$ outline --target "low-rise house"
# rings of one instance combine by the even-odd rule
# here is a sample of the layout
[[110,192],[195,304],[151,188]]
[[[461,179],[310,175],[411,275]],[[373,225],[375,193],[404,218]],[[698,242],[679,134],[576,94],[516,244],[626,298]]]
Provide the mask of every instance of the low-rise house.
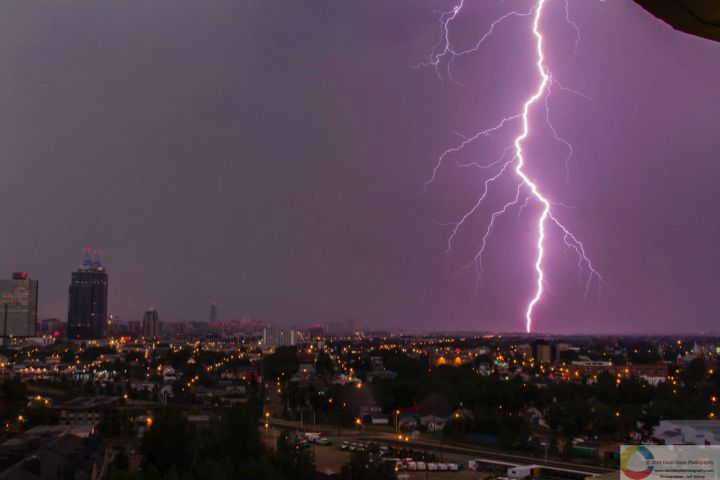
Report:
[[95,434],[95,425],[38,425],[0,445],[0,480],[65,478],[86,479],[96,478],[101,468],[103,460],[100,450],[100,440]]
[[720,443],[720,421],[716,420],[661,420],[657,426],[653,428],[653,437],[667,445],[679,444],[698,445],[715,445]]
[[154,382],[131,382],[130,386],[133,390],[140,391],[144,391],[152,393],[157,389],[157,384]]
[[174,368],[173,367],[168,365],[163,368],[162,372],[163,378],[163,382],[166,383],[171,383],[176,381],[177,380],[177,376]]
[[377,378],[393,380],[397,377],[397,373],[389,370],[381,369],[383,370],[374,370],[368,373],[367,378],[368,382],[372,382]]
[[112,421],[117,414],[117,408],[121,403],[120,397],[102,396],[89,397],[85,396],[83,397],[78,397],[58,405],[52,407],[58,414],[59,422],[64,425],[84,425],[91,424],[96,425],[102,421]]
[[442,431],[444,427],[446,422],[445,418],[434,415],[426,415],[419,418],[419,422],[421,426],[425,427],[429,432],[435,432]]
[[370,415],[370,420],[372,425],[389,425],[389,419],[387,415],[380,413],[374,413]]
[[419,416],[415,413],[401,413],[400,417],[398,421],[398,426],[401,428],[411,428],[413,429],[417,427],[419,423]]
[[361,418],[368,417],[372,415],[378,415],[382,413],[382,408],[374,402],[371,401],[363,403],[360,407],[359,412]]

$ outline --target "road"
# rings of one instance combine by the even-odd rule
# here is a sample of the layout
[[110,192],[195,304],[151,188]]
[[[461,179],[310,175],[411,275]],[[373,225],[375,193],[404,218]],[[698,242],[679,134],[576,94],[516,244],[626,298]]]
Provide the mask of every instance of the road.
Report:
[[[496,451],[469,446],[448,445],[432,439],[412,439],[408,441],[400,441],[395,434],[388,432],[366,431],[353,428],[344,428],[341,437],[337,437],[337,428],[330,425],[318,425],[314,427],[306,426],[314,431],[319,431],[329,436],[333,442],[335,449],[342,440],[359,441],[368,441],[373,440],[387,444],[420,450],[430,450],[441,451],[445,454],[457,455],[466,460],[474,458],[484,458],[510,462],[522,465],[529,465],[533,464],[581,471],[596,474],[608,473],[617,470],[597,466],[554,460],[545,460],[540,458]],[[296,430],[300,428],[300,422],[271,418],[269,423],[276,428]],[[336,465],[332,461],[332,470]]]
[[472,458],[484,458],[527,465],[533,464],[589,472],[587,473],[601,474],[608,473],[616,470],[603,467],[594,466],[583,464],[550,460],[546,460],[539,458],[476,448],[450,445],[445,444],[441,445],[440,442],[436,442],[421,440],[400,441],[392,434],[385,435],[374,435],[369,437],[370,439],[398,446],[406,446],[410,448],[441,450],[444,452],[470,456]]

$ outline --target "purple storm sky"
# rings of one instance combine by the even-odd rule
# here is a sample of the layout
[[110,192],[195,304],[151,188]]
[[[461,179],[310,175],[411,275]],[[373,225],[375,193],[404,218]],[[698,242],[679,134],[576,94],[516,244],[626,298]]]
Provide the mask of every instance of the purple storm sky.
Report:
[[[339,2],[335,0],[98,2],[59,0],[11,0],[0,3],[0,275],[22,268],[40,281],[40,316],[65,318],[69,273],[80,264],[83,246],[99,248],[110,276],[110,311],[131,320],[153,305],[165,321],[207,319],[211,302],[217,302],[221,318],[251,318],[286,325],[356,318],[358,325],[423,329],[521,331],[525,305],[532,294],[533,228],[538,208],[531,205],[518,221],[514,212],[500,222],[490,242],[483,281],[478,292],[473,274],[455,275],[473,256],[496,198],[462,230],[450,255],[444,254],[449,230],[437,223],[455,220],[477,200],[484,172],[457,168],[449,161],[428,193],[419,195],[440,153],[459,141],[454,132],[472,134],[519,110],[537,82],[529,17],[508,20],[476,54],[456,61],[454,74],[465,87],[440,82],[432,69],[412,69],[425,59],[440,35],[435,10],[449,10],[454,2],[408,0]],[[563,153],[537,110],[526,149],[527,168],[550,199],[573,207],[556,210],[583,243],[610,287],[584,301],[573,254],[564,250],[557,234],[549,234],[546,264],[549,291],[536,309],[534,329],[541,332],[718,332],[720,299],[720,44],[676,32],[629,1],[570,0],[569,13],[581,29],[580,47],[573,58],[575,32],[564,20],[564,1],[548,0],[542,19],[548,65],[559,82],[594,97],[596,106],[577,96],[554,90],[550,98],[553,125],[575,147],[568,184],[564,185]],[[453,28],[453,43],[471,46],[496,17],[512,9],[529,9],[530,1],[469,1]],[[459,154],[457,161],[493,161],[518,125]],[[500,183],[497,194],[512,188]]]

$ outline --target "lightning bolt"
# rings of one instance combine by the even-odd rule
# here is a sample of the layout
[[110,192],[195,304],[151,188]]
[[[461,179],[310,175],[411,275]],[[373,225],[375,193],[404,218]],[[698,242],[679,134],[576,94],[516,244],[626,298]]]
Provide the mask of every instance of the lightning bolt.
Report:
[[[583,243],[558,219],[553,210],[554,205],[564,205],[559,202],[551,202],[525,170],[526,162],[522,145],[530,134],[529,116],[534,106],[542,100],[545,111],[545,120],[555,140],[563,145],[568,152],[565,159],[566,183],[569,176],[569,162],[573,152],[572,145],[560,135],[550,120],[550,107],[548,101],[553,84],[565,92],[579,95],[594,104],[594,100],[581,92],[566,87],[553,79],[546,65],[540,24],[544,7],[548,0],[537,0],[529,12],[512,11],[497,18],[473,46],[466,49],[455,49],[450,39],[450,24],[460,15],[465,0],[461,0],[453,9],[439,14],[441,37],[426,61],[415,66],[432,66],[441,80],[445,77],[454,83],[459,83],[452,77],[452,63],[456,59],[479,51],[483,45],[502,24],[511,18],[531,17],[536,55],[535,65],[539,81],[531,95],[522,103],[521,111],[503,118],[493,126],[466,137],[462,135],[462,142],[444,151],[438,158],[431,175],[424,185],[423,192],[427,190],[437,178],[440,170],[447,159],[477,140],[488,137],[516,121],[521,124],[521,130],[512,143],[504,149],[500,157],[489,163],[474,162],[462,164],[455,162],[460,167],[473,167],[494,172],[485,179],[478,201],[456,221],[442,224],[451,228],[447,243],[447,253],[451,251],[454,240],[468,219],[479,211],[489,194],[493,183],[510,173],[516,176],[516,190],[513,198],[491,213],[477,252],[471,261],[461,271],[474,266],[478,283],[482,272],[482,260],[497,220],[514,207],[518,207],[517,219],[531,200],[540,205],[541,211],[536,220],[535,260],[533,265],[535,276],[533,293],[525,308],[525,326],[528,333],[532,331],[534,311],[543,297],[546,280],[543,265],[546,254],[547,229],[551,227],[557,228],[561,234],[564,245],[576,254],[579,272],[586,274],[585,297],[590,293],[594,280],[600,288],[605,283],[587,255]],[[564,8],[565,20],[574,29],[576,36],[574,52],[577,52],[581,34],[576,23],[570,19],[568,4],[565,0]],[[445,62],[445,74],[440,73]]]

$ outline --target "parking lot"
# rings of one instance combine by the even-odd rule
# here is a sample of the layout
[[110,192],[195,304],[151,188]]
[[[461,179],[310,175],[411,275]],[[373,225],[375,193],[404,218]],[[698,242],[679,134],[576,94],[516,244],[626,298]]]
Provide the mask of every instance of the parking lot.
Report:
[[[471,480],[495,478],[490,472],[478,472],[467,469],[467,461],[473,458],[469,456],[449,453],[442,455],[442,462],[446,465],[450,463],[458,464],[461,468],[457,471],[427,471],[427,463],[441,463],[436,452],[431,452],[415,449],[416,458],[424,458],[423,455],[428,455],[427,459],[434,461],[425,463],[425,469],[421,471],[402,470],[398,471],[398,478],[407,480],[420,479],[444,479]],[[338,473],[342,467],[350,460],[351,453],[350,449],[341,449],[344,441],[351,445],[366,445],[367,441],[363,440],[356,435],[351,434],[347,436],[326,435],[332,444],[328,445],[321,445],[314,443],[309,443],[309,447],[313,450],[318,471],[328,474]],[[263,442],[272,449],[275,440],[275,436],[281,434],[280,430],[268,429],[263,429]],[[418,466],[416,461],[414,468]]]

